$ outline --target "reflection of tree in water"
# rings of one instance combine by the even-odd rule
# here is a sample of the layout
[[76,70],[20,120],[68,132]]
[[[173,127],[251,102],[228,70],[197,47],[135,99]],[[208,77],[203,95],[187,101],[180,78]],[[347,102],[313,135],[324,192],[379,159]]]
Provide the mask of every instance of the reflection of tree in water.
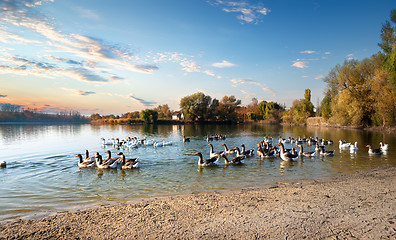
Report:
[[20,124],[9,124],[5,125],[0,125],[0,132],[1,138],[5,144],[23,140],[35,139],[40,138],[49,134],[59,133],[61,135],[74,135],[81,131],[81,125],[77,124],[73,125],[50,125]]

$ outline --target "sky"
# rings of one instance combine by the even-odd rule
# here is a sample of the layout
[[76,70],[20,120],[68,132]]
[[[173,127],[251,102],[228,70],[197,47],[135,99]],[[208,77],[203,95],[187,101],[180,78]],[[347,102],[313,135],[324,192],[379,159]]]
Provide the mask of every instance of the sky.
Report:
[[310,89],[312,94],[311,102],[316,106],[321,102],[327,84],[322,80],[336,65],[352,59],[361,60],[380,51],[379,44],[382,24],[390,18],[390,10],[396,8],[394,0],[331,1],[259,0],[232,1],[224,0],[53,0],[0,0],[0,103],[10,103],[47,112],[77,111],[86,115],[97,113],[102,115],[132,112],[167,104],[173,110],[179,110],[180,99],[197,92],[219,99],[232,95],[242,100],[242,105],[248,105],[254,97],[259,100],[274,101],[290,107],[295,99],[303,99],[305,89]]

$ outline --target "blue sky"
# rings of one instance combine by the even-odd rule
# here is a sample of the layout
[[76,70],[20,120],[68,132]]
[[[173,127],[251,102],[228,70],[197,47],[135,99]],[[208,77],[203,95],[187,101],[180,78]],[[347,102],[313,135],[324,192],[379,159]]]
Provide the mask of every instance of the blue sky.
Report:
[[0,103],[10,103],[45,111],[76,110],[84,114],[116,114],[156,107],[161,104],[168,104],[172,110],[178,110],[180,98],[199,91],[218,99],[226,95],[233,95],[242,100],[243,105],[249,104],[254,96],[258,100],[275,101],[290,107],[293,100],[303,98],[305,89],[311,89],[314,106],[321,101],[326,84],[322,81],[332,68],[348,59],[360,60],[378,52],[381,26],[389,17],[391,9],[396,8],[395,1],[273,1],[177,0],[128,0],[106,1],[80,0],[0,0]]

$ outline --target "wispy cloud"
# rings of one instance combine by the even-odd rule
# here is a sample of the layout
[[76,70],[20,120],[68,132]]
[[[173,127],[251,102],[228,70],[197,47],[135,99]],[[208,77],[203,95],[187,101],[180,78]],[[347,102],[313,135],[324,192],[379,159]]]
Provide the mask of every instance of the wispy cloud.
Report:
[[225,60],[221,61],[223,62],[213,63],[212,65],[213,67],[220,68],[224,68],[233,67],[237,65],[235,64],[234,64]]
[[322,79],[326,76],[324,75],[317,75],[314,79],[317,80]]
[[267,15],[270,11],[269,9],[262,6],[262,4],[254,4],[247,1],[222,0],[209,0],[208,2],[214,5],[219,7],[224,11],[228,13],[237,13],[237,18],[243,22],[244,23],[257,23],[262,21],[263,16]]
[[231,82],[235,84],[252,84],[260,86],[261,84],[256,81],[249,79],[232,79]]
[[[11,73],[40,75],[41,76],[52,78],[54,74],[61,75],[63,74],[76,79],[91,82],[103,82],[124,79],[113,73],[105,73],[111,77],[103,76],[103,71],[113,71],[110,69],[115,69],[124,70],[141,73],[150,73],[158,69],[157,65],[139,61],[139,58],[129,51],[128,47],[124,47],[118,44],[108,44],[103,40],[77,34],[69,34],[59,31],[50,20],[40,13],[34,7],[53,0],[25,0],[13,1],[0,1],[0,42],[7,43],[33,43],[40,44],[45,38],[46,44],[46,51],[57,54],[48,56],[46,64],[40,59],[36,59],[23,62],[23,58],[19,59],[13,59],[12,63],[4,61],[0,63],[0,71]],[[92,19],[100,18],[94,11],[78,7],[77,11]],[[27,33],[32,32],[36,34],[27,34],[28,38],[12,32],[9,29],[10,26],[21,30],[20,33]],[[67,59],[59,57],[59,53],[67,53],[74,59]],[[70,65],[60,67],[56,63]],[[37,33],[42,37],[37,37]]]
[[81,17],[88,19],[95,20],[99,20],[100,18],[98,14],[93,10],[84,8],[82,7],[77,7],[75,8],[77,12],[78,12]]
[[294,62],[291,66],[299,68],[307,68],[308,66],[306,62],[297,60],[298,61],[294,61]]
[[[232,79],[231,82],[235,84],[237,84],[232,87],[237,87],[236,85],[239,84],[250,84],[258,86],[260,86],[263,91],[266,92],[270,93],[271,95],[276,96],[276,92],[269,88],[264,85],[264,86],[260,83],[256,81],[249,79]],[[243,90],[241,90],[243,94],[244,93],[247,94],[247,92]]]
[[87,96],[91,95],[96,94],[96,92],[90,91],[79,90],[66,88],[62,88],[63,90],[71,92],[81,96]]
[[8,96],[9,95],[6,95],[0,94],[0,98],[4,98]]
[[307,50],[299,52],[305,54],[311,54],[316,53],[318,52],[310,50]]
[[328,55],[332,53],[330,52],[325,52],[324,54]]
[[142,107],[150,107],[155,106],[153,105],[157,103],[153,102],[152,102],[144,100],[140,98],[135,97],[134,95],[130,95],[129,98],[133,100],[139,105]]
[[269,93],[275,97],[277,96],[276,92],[272,90],[272,89],[267,87],[263,87],[262,89],[264,92],[268,92]]
[[352,54],[349,54],[346,56],[348,60],[352,60],[356,57],[353,56],[355,55],[351,53]]

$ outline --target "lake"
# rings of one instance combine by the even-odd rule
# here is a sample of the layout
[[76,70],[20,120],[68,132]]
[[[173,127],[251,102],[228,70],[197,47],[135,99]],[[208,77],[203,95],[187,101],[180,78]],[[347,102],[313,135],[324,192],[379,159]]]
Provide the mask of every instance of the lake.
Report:
[[[7,163],[7,168],[0,168],[0,221],[21,218],[36,218],[59,212],[118,202],[129,201],[207,191],[218,191],[267,186],[275,183],[305,179],[322,178],[380,167],[396,165],[396,138],[390,134],[351,129],[308,127],[292,127],[242,124],[234,125],[105,125],[27,125],[0,125],[0,155]],[[198,157],[194,155],[198,151],[203,153],[204,158],[209,158],[209,149],[205,136],[217,133],[226,135],[226,140],[212,141],[215,151],[224,150],[222,143],[226,143],[230,148],[244,144],[251,150],[265,136],[273,137],[276,143],[279,135],[284,138],[310,136],[333,140],[335,144],[326,146],[326,150],[335,150],[335,156],[303,158],[295,162],[285,162],[278,158],[259,160],[256,155],[247,159],[243,166],[225,166],[223,159],[219,160],[219,166],[202,168],[197,166]],[[84,154],[87,148],[91,154],[98,152],[106,157],[105,150],[110,150],[114,158],[120,150],[128,157],[138,157],[141,161],[140,168],[128,170],[114,169],[106,170],[78,168],[76,154]],[[173,145],[161,147],[145,146],[129,149],[118,149],[112,146],[103,146],[100,139],[135,137],[171,141]],[[379,156],[369,156],[366,145],[370,144],[377,149],[381,141],[390,145],[389,153]],[[359,149],[356,154],[351,154],[348,150],[340,151],[337,144],[340,139],[353,143],[357,140]],[[304,151],[312,151],[315,147],[304,144]],[[182,135],[191,138],[191,142],[182,143]],[[291,144],[286,144],[285,148],[291,148]]]

